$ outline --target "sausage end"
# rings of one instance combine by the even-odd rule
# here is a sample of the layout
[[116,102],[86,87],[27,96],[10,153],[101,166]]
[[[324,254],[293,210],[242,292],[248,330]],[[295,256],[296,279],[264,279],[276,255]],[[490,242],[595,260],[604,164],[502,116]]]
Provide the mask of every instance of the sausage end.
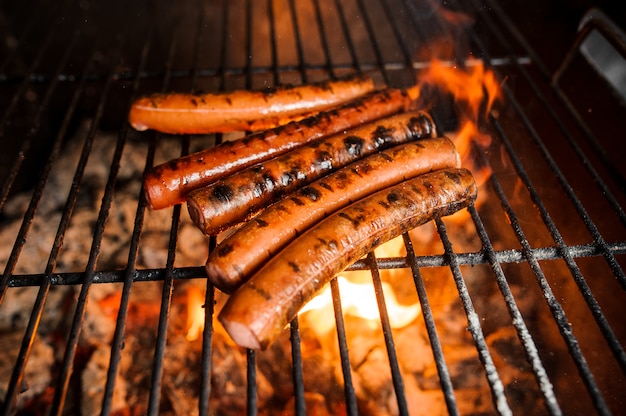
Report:
[[206,272],[209,279],[218,289],[227,294],[232,294],[241,283],[241,281],[231,281],[226,271],[221,267],[209,261],[205,267]]
[[193,198],[187,198],[187,206],[190,217],[196,226],[206,234],[206,221],[203,213],[201,208]]
[[220,321],[223,326],[236,344],[242,347],[258,350],[266,348],[266,345],[262,345],[253,331],[245,324],[224,319],[220,316]]

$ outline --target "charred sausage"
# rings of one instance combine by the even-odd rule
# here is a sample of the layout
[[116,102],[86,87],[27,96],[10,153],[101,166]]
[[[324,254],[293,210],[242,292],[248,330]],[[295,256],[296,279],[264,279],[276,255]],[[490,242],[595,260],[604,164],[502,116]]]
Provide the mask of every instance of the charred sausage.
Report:
[[444,137],[440,137],[403,144],[369,156],[353,163],[289,195],[270,206],[225,239],[210,253],[206,266],[207,275],[217,288],[227,293],[233,292],[257,270],[289,242],[318,221],[349,204],[370,194],[421,174],[432,171],[460,166],[460,157],[452,141]]
[[319,113],[311,117],[279,127],[247,136],[237,140],[225,142],[215,147],[172,160],[153,168],[144,175],[144,186],[146,198],[152,209],[162,209],[183,202],[190,191],[210,184],[216,180],[244,168],[287,152],[301,145],[392,114],[408,110],[411,100],[405,92],[395,89],[388,89],[370,93],[334,109]]
[[333,214],[297,238],[237,290],[227,301],[218,318],[233,340],[240,346],[255,349],[265,349],[305,304],[328,282],[337,274],[377,246],[411,229],[440,216],[448,215],[470,204],[476,197],[477,189],[471,173],[464,169],[438,171],[420,176],[374,194],[351,205]]
[[250,167],[216,182],[209,186],[193,191],[188,195],[187,204],[190,216],[196,225],[207,235],[214,235],[247,220],[282,196],[352,162],[375,152],[401,143],[431,136],[434,131],[433,122],[428,114],[416,111],[393,116],[371,123],[304,145],[278,157]]
[[363,75],[359,75],[340,79],[305,85],[293,86],[284,86],[261,91],[242,90],[201,94],[187,94],[181,93],[155,94],[139,98],[132,104],[129,115],[129,122],[138,131],[153,129],[166,133],[183,134],[262,130],[287,123],[299,115],[309,114],[333,107],[375,90],[373,79]]

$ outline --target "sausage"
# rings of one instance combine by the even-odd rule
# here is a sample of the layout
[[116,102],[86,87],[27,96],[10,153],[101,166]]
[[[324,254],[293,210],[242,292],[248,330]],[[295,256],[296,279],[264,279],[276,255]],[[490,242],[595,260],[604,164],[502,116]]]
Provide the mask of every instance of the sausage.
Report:
[[412,99],[403,91],[396,89],[386,89],[373,92],[328,111],[322,112],[298,122],[292,122],[286,125],[247,136],[237,140],[224,142],[215,147],[172,160],[154,167],[144,175],[144,186],[146,198],[152,209],[162,209],[183,202],[190,191],[207,185],[236,171],[284,153],[301,145],[314,140],[341,132],[355,126],[396,113],[408,110]]
[[299,115],[309,114],[323,110],[351,100],[374,90],[375,86],[372,79],[364,75],[357,75],[313,84],[293,86],[281,86],[270,89],[253,91],[245,90],[199,94],[172,93],[164,94],[154,94],[139,98],[132,104],[128,118],[131,126],[140,131],[151,129],[166,133],[177,134],[188,134],[259,130],[274,127],[289,122]]
[[196,225],[207,235],[214,235],[251,218],[262,209],[282,196],[352,162],[375,152],[401,143],[431,136],[434,131],[432,119],[427,113],[416,111],[392,116],[304,145],[280,156],[250,167],[203,188],[190,192],[187,198],[187,205],[190,216]]
[[278,335],[288,322],[292,320],[300,309],[329,281],[348,266],[379,245],[411,229],[438,217],[450,214],[468,205],[476,199],[477,188],[471,173],[464,169],[448,169],[422,175],[367,197],[333,214],[310,229],[292,242],[231,295],[217,317],[233,340],[240,346],[255,349],[265,349]]
[[353,202],[375,192],[421,174],[440,169],[460,167],[460,157],[452,141],[444,137],[427,139],[396,146],[355,162],[292,193],[270,206],[225,239],[209,255],[206,266],[207,275],[216,287],[227,293],[233,293],[249,276],[298,235],[323,218]]

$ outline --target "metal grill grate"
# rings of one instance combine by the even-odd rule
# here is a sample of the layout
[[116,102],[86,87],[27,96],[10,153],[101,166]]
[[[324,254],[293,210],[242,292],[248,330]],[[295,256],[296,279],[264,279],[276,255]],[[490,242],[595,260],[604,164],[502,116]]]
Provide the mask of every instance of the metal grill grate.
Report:
[[[164,369],[176,286],[191,281],[205,281],[203,263],[180,265],[186,212],[177,206],[167,212],[166,256],[150,268],[145,258],[152,223],[162,218],[148,210],[140,188],[140,175],[126,176],[127,153],[138,150],[144,171],[157,163],[227,139],[221,135],[173,138],[151,132],[137,133],[124,123],[131,98],[150,91],[259,88],[267,84],[309,82],[360,70],[371,75],[380,84],[406,88],[420,71],[429,66],[435,44],[467,23],[436,12],[434,3],[404,0],[284,0],[190,1],[170,6],[168,2],[41,2],[26,8],[3,1],[0,12],[3,41],[0,68],[0,138],[6,151],[1,158],[0,233],[8,248],[1,253],[0,311],[12,308],[10,300],[23,288],[38,288],[26,310],[27,321],[13,325],[20,334],[19,350],[6,375],[3,414],[12,414],[25,383],[25,368],[46,315],[50,292],[59,287],[77,287],[65,329],[62,355],[55,358],[54,378],[44,404],[53,415],[77,411],[71,386],[81,363],[80,344],[90,292],[97,283],[111,285],[121,290],[104,386],[99,394],[102,414],[115,413],[114,399],[133,304],[132,291],[144,282],[162,282],[155,342],[146,353],[153,355],[145,409],[151,415],[163,410]],[[493,140],[487,147],[473,144],[475,160],[492,173],[480,190],[488,198],[469,208],[463,225],[444,219],[434,223],[435,246],[427,246],[404,234],[405,257],[377,258],[373,253],[348,269],[370,271],[379,309],[396,414],[409,414],[416,404],[406,393],[408,374],[398,354],[382,287],[381,271],[411,269],[416,295],[421,305],[424,330],[434,357],[441,399],[450,415],[467,411],[462,383],[449,365],[454,347],[442,330],[446,325],[430,298],[437,297],[437,285],[448,280],[456,290],[454,305],[462,312],[490,397],[473,396],[477,408],[505,414],[528,409],[528,401],[540,400],[544,412],[555,414],[593,410],[601,414],[618,413],[623,406],[626,337],[620,306],[625,296],[626,184],[620,138],[624,128],[624,103],[578,53],[575,30],[583,12],[559,24],[538,20],[564,5],[542,5],[535,24],[553,34],[538,42],[524,12],[491,0],[484,4],[472,0],[454,2],[452,8],[476,19],[455,49],[452,65],[473,65],[480,59],[495,71],[503,86],[504,102],[490,113],[483,129]],[[338,282],[331,282],[345,414],[356,414],[361,406],[344,315]],[[209,284],[206,291],[197,405],[200,414],[213,414],[212,389],[215,305],[220,294]],[[108,166],[100,192],[92,199],[94,219],[83,257],[71,262],[66,258],[73,242],[72,225],[91,191],[89,166],[102,156]],[[532,377],[534,397],[503,378],[502,371],[515,356],[500,352],[490,338],[495,320],[504,320],[515,334],[525,362],[518,366]],[[297,319],[290,325],[293,395],[292,412],[303,415],[307,411],[306,360]],[[247,413],[256,414],[259,404],[259,353],[248,349],[246,356]],[[79,146],[53,214],[47,217],[55,175],[70,147]],[[121,187],[135,184],[134,212],[121,212],[117,204]],[[107,234],[110,223],[130,214],[128,234],[119,241]],[[509,316],[494,316],[484,293],[499,292],[496,301]],[[102,134],[116,138],[109,156],[99,155]],[[432,108],[438,126],[450,127],[445,109]],[[115,251],[123,264],[102,255]],[[53,221],[53,227],[44,228],[40,221]]]

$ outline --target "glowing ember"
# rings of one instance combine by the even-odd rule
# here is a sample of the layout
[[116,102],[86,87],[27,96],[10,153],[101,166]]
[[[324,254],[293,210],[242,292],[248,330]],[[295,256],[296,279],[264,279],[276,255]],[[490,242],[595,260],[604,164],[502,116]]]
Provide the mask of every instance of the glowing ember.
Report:
[[194,286],[189,286],[187,293],[187,330],[186,339],[189,341],[194,341],[199,338],[204,328],[205,311],[204,308],[204,293],[198,288]]

